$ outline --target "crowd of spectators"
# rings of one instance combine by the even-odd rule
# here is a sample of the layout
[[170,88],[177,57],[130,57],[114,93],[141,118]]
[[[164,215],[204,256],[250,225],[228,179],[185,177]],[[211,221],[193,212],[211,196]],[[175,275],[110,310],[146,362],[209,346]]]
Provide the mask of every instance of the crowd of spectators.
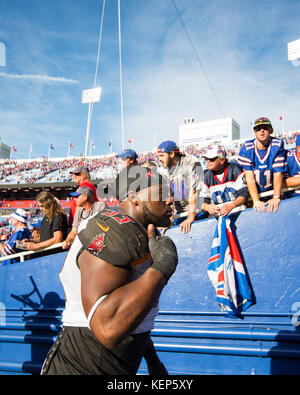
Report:
[[[83,158],[75,158],[76,159],[50,160],[40,160],[28,161],[21,163],[14,161],[7,160],[2,162],[0,165],[0,180],[1,184],[18,184],[35,183],[68,182],[72,182],[71,170],[79,166],[83,165]],[[117,162],[115,156],[102,156],[102,157],[91,159],[85,162],[89,169],[94,180],[109,178],[116,174],[117,170],[116,166]]]
[[[118,172],[118,159],[114,153],[110,155],[102,156],[91,158],[84,162],[82,158],[68,158],[61,160],[46,160],[48,159],[25,161],[21,163],[14,161],[7,160],[0,163],[0,184],[15,184],[59,182],[72,182],[72,176],[70,171],[75,168],[84,164],[89,168],[92,180],[108,179],[115,178]],[[184,148],[183,152],[188,155],[192,155],[199,159],[205,169],[205,163],[203,155],[211,144],[204,147],[200,147],[193,145]],[[231,146],[226,147],[227,151],[227,157],[229,161],[237,161],[238,155],[241,148],[242,144],[233,142]],[[146,152],[138,154],[138,163],[142,164],[147,161],[153,161],[156,165],[160,163],[156,152]],[[280,135],[274,135],[284,140],[285,145],[292,145],[295,141],[296,135]]]
[[[261,207],[263,212],[265,203],[258,197],[257,193],[272,188],[271,184],[263,187],[258,183],[258,190],[254,193],[248,178],[245,180],[243,171],[250,174],[251,151],[250,140],[244,144],[237,142],[223,150],[222,146],[211,144],[205,147],[200,147],[193,145],[179,150],[175,142],[169,141],[164,142],[153,152],[136,153],[129,149],[118,155],[113,154],[105,156],[90,158],[86,161],[81,158],[72,158],[48,161],[45,157],[42,161],[35,160],[22,163],[14,161],[5,161],[0,164],[0,183],[68,182],[74,180],[79,187],[77,191],[78,196],[83,193],[83,189],[91,189],[93,195],[91,203],[87,193],[87,202],[80,197],[82,201],[81,211],[88,210],[98,201],[96,190],[91,181],[115,179],[122,168],[134,165],[142,165],[157,168],[162,175],[168,166],[163,164],[163,158],[170,166],[168,176],[173,183],[176,170],[173,174],[172,167],[185,169],[183,159],[193,158],[205,172],[204,177],[199,177],[205,181],[201,187],[192,188],[194,194],[201,189],[200,198],[204,199],[201,207],[202,211],[212,215],[217,212],[222,213],[216,204],[225,203],[223,210],[226,216],[234,207],[246,204],[250,192],[255,209]],[[35,231],[40,222],[44,223],[51,214],[44,208],[51,203],[57,210],[56,216],[62,217],[64,226],[57,238],[57,228],[48,232],[51,237],[45,239],[43,231],[41,237],[32,237],[35,241],[27,242],[31,250],[49,246],[47,240],[53,239],[52,245],[67,239],[67,224],[73,230],[72,224],[76,209],[76,200],[73,200],[74,206],[72,211],[71,204],[68,223],[63,203],[54,201],[55,197],[48,193],[47,199],[42,200],[37,197],[30,209],[40,207],[41,211],[35,210],[28,211],[27,225],[30,231]],[[299,141],[299,137],[288,135],[280,139],[269,138],[273,130],[270,121],[266,118],[259,118],[254,131],[258,140],[260,129],[263,134],[267,134],[274,154],[280,140],[283,151],[284,142],[288,145]],[[11,238],[15,231],[8,216],[0,218],[0,242],[5,243]],[[284,159],[278,154],[271,165],[274,170],[283,174],[283,170],[277,169],[279,158],[284,166]],[[185,177],[190,178],[194,183],[196,175],[187,170]],[[280,198],[281,181],[280,186],[272,200]],[[102,203],[110,205],[111,201],[107,196]],[[230,198],[227,197],[228,182],[231,186]],[[0,200],[0,207],[7,203],[5,200]],[[283,186],[295,186],[285,181]],[[279,202],[276,201],[274,212],[278,209]],[[185,204],[193,197],[189,197],[184,200]],[[129,151],[133,152],[135,156],[131,158]],[[192,223],[197,213],[193,212]],[[197,201],[193,206],[189,202],[188,207],[196,206]],[[170,143],[174,145],[173,149],[169,147]],[[291,152],[290,156],[294,158],[295,154]],[[190,225],[184,232],[190,231]],[[240,188],[235,188],[238,183]],[[177,209],[177,214],[182,212]],[[71,198],[67,203],[72,202]]]

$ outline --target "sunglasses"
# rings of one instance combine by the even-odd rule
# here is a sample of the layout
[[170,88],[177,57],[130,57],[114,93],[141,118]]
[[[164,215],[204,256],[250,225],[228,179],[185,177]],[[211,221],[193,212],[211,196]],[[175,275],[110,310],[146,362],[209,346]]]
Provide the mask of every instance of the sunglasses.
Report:
[[267,131],[271,129],[270,125],[262,125],[264,124],[260,125],[254,127],[254,131],[257,132],[261,130],[261,129],[266,130],[267,130]]
[[214,158],[205,158],[206,161],[214,162],[220,157],[216,157]]

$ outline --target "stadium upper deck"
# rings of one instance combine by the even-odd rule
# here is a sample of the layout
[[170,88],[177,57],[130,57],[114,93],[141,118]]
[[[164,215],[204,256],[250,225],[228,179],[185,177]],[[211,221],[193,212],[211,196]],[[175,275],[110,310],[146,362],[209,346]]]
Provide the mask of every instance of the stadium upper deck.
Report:
[[[70,193],[76,189],[76,185],[72,180],[71,172],[75,167],[84,163],[89,168],[92,182],[96,184],[103,180],[111,180],[115,178],[119,169],[118,161],[115,154],[105,156],[91,157],[84,161],[83,157],[71,158],[55,158],[47,160],[46,158],[30,160],[0,160],[0,183],[1,199],[10,201],[27,200],[34,200],[36,195],[42,190],[48,190],[55,194],[59,199],[68,199]],[[243,141],[239,140],[226,147],[229,161],[236,160]],[[205,164],[201,155],[206,151],[207,147],[198,148],[197,146],[184,147],[184,152],[198,157],[204,168]],[[139,161],[141,164],[148,160],[153,161],[159,165],[158,158],[155,152],[144,152],[139,154]],[[294,136],[287,135],[278,137],[284,137],[286,148],[288,149],[292,148],[295,138]]]

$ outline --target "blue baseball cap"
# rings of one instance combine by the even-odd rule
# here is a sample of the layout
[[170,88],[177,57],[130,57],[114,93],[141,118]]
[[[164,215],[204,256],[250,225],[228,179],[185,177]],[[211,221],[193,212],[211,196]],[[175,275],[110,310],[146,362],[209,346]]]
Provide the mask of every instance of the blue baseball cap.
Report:
[[87,195],[89,197],[94,197],[94,191],[88,187],[86,186],[81,186],[83,187],[79,187],[75,192],[70,193],[71,196],[76,197],[77,197],[83,194]]
[[131,159],[135,159],[135,161],[138,157],[137,153],[134,150],[130,149],[126,149],[120,154],[115,156],[122,159],[130,158]]
[[300,134],[298,134],[296,140],[296,146],[300,146]]
[[173,141],[168,140],[163,142],[158,146],[157,153],[166,153],[175,152],[180,153],[179,149],[177,145],[174,141]]

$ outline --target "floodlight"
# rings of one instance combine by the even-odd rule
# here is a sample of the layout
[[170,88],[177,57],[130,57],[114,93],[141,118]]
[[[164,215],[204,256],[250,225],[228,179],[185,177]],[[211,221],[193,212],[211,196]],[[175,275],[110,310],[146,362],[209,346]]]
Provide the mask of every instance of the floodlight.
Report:
[[102,90],[100,86],[96,88],[84,90],[82,92],[82,103],[90,103],[99,102],[100,100]]
[[5,45],[1,42],[0,43],[0,66],[5,67],[6,65],[6,49]]
[[288,48],[288,59],[289,61],[293,61],[299,59],[300,59],[300,39],[293,41],[287,44]]

